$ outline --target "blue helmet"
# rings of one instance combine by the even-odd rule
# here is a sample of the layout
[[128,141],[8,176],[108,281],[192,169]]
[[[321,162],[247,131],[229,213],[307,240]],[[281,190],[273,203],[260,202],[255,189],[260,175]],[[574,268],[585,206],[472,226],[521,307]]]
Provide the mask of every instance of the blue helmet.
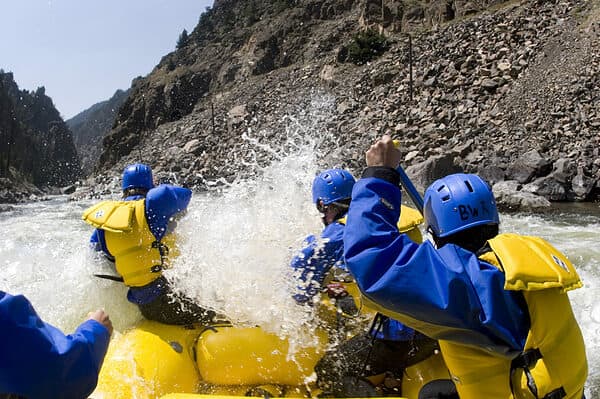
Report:
[[324,206],[340,200],[351,198],[352,189],[355,183],[355,178],[348,171],[341,169],[331,169],[322,172],[314,178],[312,190],[313,203],[317,204],[321,200]]
[[132,188],[141,188],[149,190],[154,187],[152,171],[148,165],[142,164],[137,163],[137,164],[128,165],[123,171],[122,180],[122,190],[126,190]]
[[437,237],[445,237],[472,227],[489,224],[499,224],[499,215],[494,197],[489,185],[477,175],[460,173],[450,175],[437,180],[429,186],[424,195],[424,213],[427,229],[432,231]]

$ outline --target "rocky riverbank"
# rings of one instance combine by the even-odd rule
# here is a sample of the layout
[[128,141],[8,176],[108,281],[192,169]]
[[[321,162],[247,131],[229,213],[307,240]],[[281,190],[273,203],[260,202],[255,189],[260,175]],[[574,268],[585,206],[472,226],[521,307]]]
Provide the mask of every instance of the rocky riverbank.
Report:
[[[362,168],[365,149],[380,135],[387,132],[401,140],[405,168],[420,189],[441,175],[460,170],[482,174],[492,185],[505,209],[541,209],[549,206],[549,201],[596,201],[600,194],[600,89],[600,14],[595,1],[513,1],[411,33],[400,32],[392,26],[369,21],[366,11],[353,2],[330,18],[306,22],[311,35],[305,42],[297,42],[297,19],[303,3],[270,19],[236,51],[236,58],[222,68],[236,69],[229,79],[216,80],[188,114],[144,130],[131,150],[131,138],[120,136],[121,126],[130,126],[157,89],[157,75],[165,82],[169,61],[184,60],[193,66],[178,72],[182,77],[189,68],[201,69],[203,50],[195,47],[166,56],[153,73],[137,84],[119,117],[121,121],[106,142],[103,169],[92,182],[98,187],[118,175],[125,164],[144,159],[166,178],[176,176],[178,181],[201,190],[207,182],[252,174],[247,165],[250,158],[258,164],[269,162],[277,151],[288,145],[286,131],[294,121],[309,117],[306,112],[324,97],[329,105],[320,108],[321,115],[309,124],[321,136],[316,149],[325,168],[332,165],[348,167],[357,175]],[[369,27],[382,30],[390,45],[382,56],[361,66],[342,61],[353,30]],[[284,48],[296,62],[264,72],[241,73],[264,51],[249,43],[281,42],[277,35],[287,28],[290,47]],[[265,144],[267,151],[248,144],[248,136]]]
[[[432,2],[427,6],[389,0],[382,14],[379,1],[300,0],[277,2],[286,5],[276,9],[272,2],[253,1],[261,9],[260,18],[246,18],[252,14],[238,2],[221,0],[203,17],[185,45],[163,58],[150,75],[134,80],[129,96],[120,110],[113,128],[104,141],[104,150],[94,176],[83,182],[73,198],[117,192],[120,173],[125,164],[142,161],[151,164],[159,178],[203,190],[221,182],[249,176],[297,143],[290,142],[290,130],[304,130],[304,136],[292,140],[311,140],[322,167],[345,166],[358,176],[364,165],[364,152],[378,136],[386,132],[401,140],[404,166],[421,191],[438,176],[457,171],[479,173],[492,184],[504,210],[547,210],[551,201],[597,201],[600,197],[600,7],[596,1],[491,1],[473,9],[466,6],[467,2]],[[348,55],[358,40],[357,32],[381,32],[386,41],[384,54],[360,65],[348,61]]]

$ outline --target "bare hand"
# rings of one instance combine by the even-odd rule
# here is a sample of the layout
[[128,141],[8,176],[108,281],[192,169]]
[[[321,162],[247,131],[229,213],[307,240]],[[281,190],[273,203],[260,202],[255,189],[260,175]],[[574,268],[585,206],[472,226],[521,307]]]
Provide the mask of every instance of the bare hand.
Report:
[[399,150],[395,146],[392,139],[389,135],[385,135],[373,145],[369,149],[366,153],[366,160],[367,166],[380,166],[393,168],[397,168],[400,162],[401,154]]
[[109,330],[109,335],[112,335],[113,329],[112,321],[110,319],[108,313],[106,313],[104,309],[99,309],[97,310],[89,313],[88,316],[88,320],[94,320],[100,323]]
[[347,296],[349,294],[343,284],[339,282],[335,282],[331,283],[329,283],[326,287],[327,293],[330,298],[338,298]]

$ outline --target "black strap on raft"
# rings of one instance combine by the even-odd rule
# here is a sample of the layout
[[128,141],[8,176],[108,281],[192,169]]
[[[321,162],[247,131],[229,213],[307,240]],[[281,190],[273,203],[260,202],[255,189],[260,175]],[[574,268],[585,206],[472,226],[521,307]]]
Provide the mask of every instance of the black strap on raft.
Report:
[[[510,380],[510,385],[511,391],[515,397],[513,382],[513,377],[518,369],[523,369],[524,372],[527,379],[527,385],[531,393],[536,399],[540,399],[538,395],[538,390],[530,370],[535,365],[537,361],[543,357],[538,347],[533,349],[530,349],[523,352],[511,361]],[[561,399],[567,396],[563,387],[562,386],[545,395],[542,399]]]
[[[226,322],[222,322],[224,323],[219,323],[206,325],[202,327],[196,336],[193,342],[192,349],[192,358],[196,364],[197,358],[197,344],[199,340],[206,331],[211,331],[218,334],[218,328],[227,327],[233,327],[232,323]],[[186,328],[192,329],[195,327],[193,326],[186,326]]]

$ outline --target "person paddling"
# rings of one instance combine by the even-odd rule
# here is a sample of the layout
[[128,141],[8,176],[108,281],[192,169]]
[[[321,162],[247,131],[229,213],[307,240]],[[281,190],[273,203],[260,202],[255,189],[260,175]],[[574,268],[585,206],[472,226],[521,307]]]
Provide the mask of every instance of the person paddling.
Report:
[[114,261],[116,270],[125,285],[129,287],[126,299],[137,305],[145,318],[167,324],[181,325],[195,323],[210,323],[215,316],[215,312],[200,307],[189,298],[173,292],[162,271],[170,267],[173,260],[177,254],[176,237],[173,231],[177,219],[184,214],[190,201],[192,193],[190,189],[166,184],[155,187],[151,168],[147,165],[138,163],[127,166],[124,170],[122,177],[123,201],[104,201],[91,207],[84,211],[83,220],[96,228],[90,239],[95,250],[103,252],[107,258]]
[[396,169],[400,160],[400,152],[386,134],[366,151],[367,167],[354,187],[343,240],[346,263],[364,296],[378,305],[380,311],[438,340],[444,358],[461,399],[482,398],[583,398],[588,369],[584,341],[566,291],[581,287],[582,283],[574,267],[564,255],[542,238],[508,233],[499,234],[500,221],[494,196],[489,185],[478,176],[471,174],[452,174],[436,181],[427,188],[424,198],[425,227],[433,239],[419,245],[394,228],[401,211],[400,177]]
[[[438,345],[435,341],[393,319],[379,315],[376,323],[377,327],[358,334],[327,352],[315,367],[320,388],[336,397],[376,396],[375,388],[366,377],[387,372],[400,379],[405,368],[421,361],[433,354]],[[320,172],[315,178],[312,185],[312,200],[320,213],[324,228],[319,239],[312,235],[306,238],[306,246],[292,259],[291,266],[296,272],[301,283],[294,297],[298,303],[311,303],[316,295],[323,290],[335,301],[341,304],[354,303],[352,298],[343,288],[342,284],[337,284],[331,279],[342,274],[348,275],[343,256],[343,234],[355,179],[349,171],[342,169],[331,169]],[[411,231],[414,238],[418,237]]]

